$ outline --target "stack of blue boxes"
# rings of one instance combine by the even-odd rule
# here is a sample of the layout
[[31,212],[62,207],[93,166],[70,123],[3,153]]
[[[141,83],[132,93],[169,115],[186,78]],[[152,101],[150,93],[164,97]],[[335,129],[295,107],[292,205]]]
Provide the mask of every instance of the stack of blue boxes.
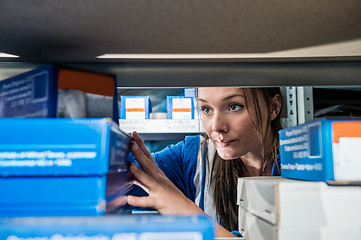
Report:
[[[118,128],[119,111],[114,76],[74,69],[60,68],[49,64],[24,74],[0,82],[0,165],[0,238],[9,240],[22,239],[67,239],[71,240],[92,239],[133,239],[181,239],[214,239],[214,222],[204,216],[189,216],[129,215],[131,208],[126,203],[126,196],[132,189],[133,177],[128,168],[127,156],[130,148],[131,137]],[[114,99],[113,113],[105,118],[59,118],[57,111],[59,89],[67,91],[69,87],[92,94],[100,94]]]
[[0,130],[2,134],[0,141],[0,188],[2,192],[0,199],[0,216],[90,216],[103,215],[106,211],[106,204],[125,195],[130,190],[132,178],[125,160],[128,153],[131,137],[120,131],[118,127],[109,119],[63,119],[59,118],[19,119],[4,118],[0,120]]
[[[0,119],[0,188],[3,193],[0,198],[0,216],[89,216],[102,215],[107,211],[106,205],[115,199],[125,195],[131,188],[132,177],[128,169],[126,158],[129,151],[131,137],[121,131],[114,121],[119,115],[118,106],[113,106],[113,114],[107,118],[57,118],[58,90],[77,90],[93,94],[108,96],[116,100],[115,77],[111,75],[59,66],[46,65],[23,74],[4,80],[0,82],[0,116],[7,117]],[[87,79],[92,86],[84,86]],[[118,208],[125,208],[124,204]],[[117,100],[112,102],[117,105]]]

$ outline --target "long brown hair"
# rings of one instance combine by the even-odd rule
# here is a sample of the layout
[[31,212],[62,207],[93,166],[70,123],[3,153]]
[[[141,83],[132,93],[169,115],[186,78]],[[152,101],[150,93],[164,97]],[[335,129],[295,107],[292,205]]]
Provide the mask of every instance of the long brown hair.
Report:
[[[238,160],[239,158],[232,160],[224,160],[216,153],[213,163],[217,163],[219,166],[213,166],[212,169],[216,167],[217,171],[213,175],[211,179],[215,181],[214,198],[218,220],[228,231],[238,230],[238,210],[236,202],[237,192],[237,182],[239,177],[250,176],[243,162]],[[266,138],[265,133],[269,132],[270,127],[273,138],[273,145],[271,157],[264,158],[263,169],[264,170],[266,166],[273,162],[279,152],[278,132],[282,127],[280,116],[280,113],[272,122],[270,119],[270,111],[268,111],[267,120],[266,132],[260,131],[259,134],[264,144]],[[252,101],[256,115],[256,119],[250,119],[255,125],[260,126],[256,129],[263,129],[260,105],[257,96],[257,88],[244,88],[246,107],[248,111]],[[258,88],[261,92],[268,109],[272,109],[272,98],[278,94],[282,99],[280,88]]]

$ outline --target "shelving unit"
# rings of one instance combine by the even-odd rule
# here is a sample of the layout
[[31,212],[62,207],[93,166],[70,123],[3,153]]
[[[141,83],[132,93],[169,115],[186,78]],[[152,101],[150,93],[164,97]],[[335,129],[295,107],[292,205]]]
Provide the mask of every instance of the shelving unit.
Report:
[[[0,81],[47,63],[58,63],[116,74],[118,92],[123,89],[204,87],[209,86],[244,86],[248,87],[283,86],[286,104],[283,117],[285,126],[292,126],[313,119],[313,88],[344,88],[361,89],[361,1],[357,0],[332,1],[322,0],[291,1],[287,0],[273,1],[221,1],[217,0],[205,1],[190,0],[182,1],[149,0],[131,1],[91,1],[87,0],[67,1],[41,1],[37,0],[19,1],[6,0],[1,2],[0,9],[2,16],[0,23],[0,52],[19,56],[18,58],[8,57],[0,58]],[[196,134],[203,131],[198,120],[151,120],[120,120],[120,127],[127,132],[137,130],[144,139],[152,141],[183,139],[185,135]],[[120,58],[103,58],[107,53],[120,54]]]

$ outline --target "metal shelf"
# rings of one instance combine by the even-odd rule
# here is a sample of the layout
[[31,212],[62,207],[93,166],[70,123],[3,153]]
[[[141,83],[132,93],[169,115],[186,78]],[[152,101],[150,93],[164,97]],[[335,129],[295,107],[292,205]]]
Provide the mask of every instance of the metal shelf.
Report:
[[154,119],[119,119],[119,125],[120,129],[128,133],[135,131],[142,137],[144,141],[177,140],[183,139],[186,135],[194,135],[205,132],[204,131],[202,124],[199,119]]
[[[227,86],[337,86],[360,87],[361,83],[360,79],[361,73],[361,61],[320,61],[297,61],[273,62],[268,62],[168,62],[108,63],[68,64],[73,66],[102,71],[117,74],[117,88],[133,88],[164,87],[172,88],[177,87]],[[26,71],[41,65],[32,63],[0,63],[0,80]]]

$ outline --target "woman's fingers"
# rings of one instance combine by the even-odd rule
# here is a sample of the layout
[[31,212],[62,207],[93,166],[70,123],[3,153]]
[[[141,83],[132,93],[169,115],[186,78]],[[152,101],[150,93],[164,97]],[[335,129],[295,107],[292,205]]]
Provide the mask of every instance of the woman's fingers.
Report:
[[150,153],[146,147],[143,141],[140,137],[136,131],[133,131],[131,135],[134,141],[136,142],[140,149],[144,154],[146,156],[149,158],[153,158],[152,157]]
[[148,174],[138,167],[134,163],[130,163],[130,170],[134,176],[137,181],[141,184],[145,186],[148,190],[149,191],[147,192],[156,190],[156,189],[159,184],[153,177]]
[[131,150],[133,154],[133,155],[143,170],[149,175],[157,179],[160,177],[158,176],[162,176],[164,175],[162,171],[159,169],[154,160],[152,157],[153,156],[146,156],[144,152],[139,148],[138,144],[134,141],[132,141],[131,146]]
[[[155,180],[141,169],[137,167],[135,163],[130,163],[130,169],[134,176],[137,182],[145,186],[141,186],[142,188],[146,187],[147,189],[146,191],[148,194],[155,189],[158,183],[154,181]],[[127,196],[127,203],[130,205],[140,207],[154,208],[156,209],[157,208],[156,203],[153,198],[149,197],[143,197]]]
[[150,197],[138,197],[129,195],[128,197],[127,195],[127,203],[130,205],[138,207],[152,208],[156,209],[156,207],[154,199]]
[[159,174],[158,179],[148,174],[138,167],[137,167],[135,163],[130,163],[130,170],[133,174],[136,180],[145,186],[149,191],[149,196],[145,197],[127,196],[127,203],[130,205],[140,207],[146,207],[156,209],[159,213],[164,214],[183,214],[200,213],[203,211],[198,207],[190,200],[184,196],[182,192],[173,185],[165,175]]
[[132,141],[131,146],[131,151],[133,154],[133,155],[144,171],[151,175],[153,175],[152,173],[156,170],[154,170],[156,166],[156,165],[153,159],[146,156],[143,151],[139,148],[138,144],[134,141]]

